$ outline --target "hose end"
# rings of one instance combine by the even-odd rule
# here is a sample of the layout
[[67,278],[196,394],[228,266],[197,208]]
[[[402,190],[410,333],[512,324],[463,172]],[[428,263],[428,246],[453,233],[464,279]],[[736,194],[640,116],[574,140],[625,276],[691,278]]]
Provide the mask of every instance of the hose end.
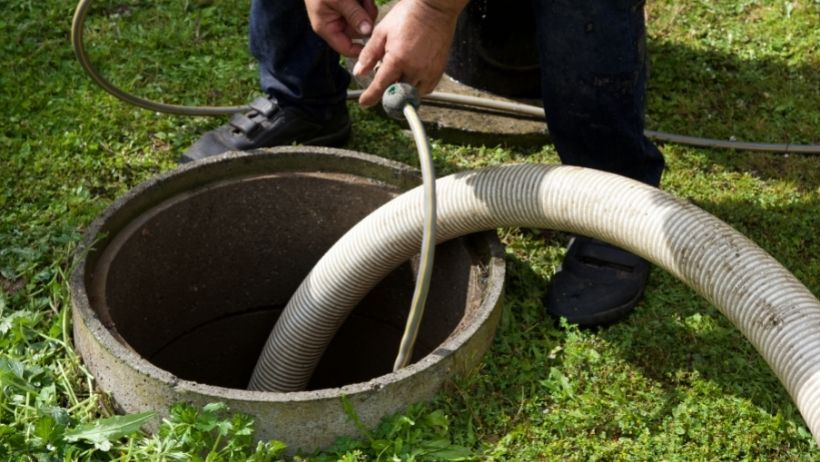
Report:
[[404,120],[404,116],[403,112],[405,105],[412,105],[414,108],[418,108],[420,104],[420,98],[418,92],[415,87],[407,83],[394,83],[387,88],[384,93],[382,99],[382,105],[386,113],[391,117],[397,120]]

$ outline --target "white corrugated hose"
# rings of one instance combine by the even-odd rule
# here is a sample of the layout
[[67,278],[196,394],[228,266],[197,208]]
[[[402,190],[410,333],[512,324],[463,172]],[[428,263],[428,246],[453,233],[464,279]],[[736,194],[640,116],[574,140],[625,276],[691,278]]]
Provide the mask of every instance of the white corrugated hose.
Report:
[[[470,233],[509,226],[557,229],[603,240],[639,255],[676,276],[714,304],[751,341],[788,390],[816,439],[820,436],[820,302],[801,282],[758,246],[726,224],[701,209],[657,189],[620,176],[579,167],[518,164],[456,174],[437,180],[438,210],[438,243]],[[417,252],[422,238],[422,190],[418,187],[392,200],[357,224],[328,251],[297,290],[271,334],[254,371],[249,388],[256,390],[296,391],[304,388],[325,348],[350,311],[386,275]]]

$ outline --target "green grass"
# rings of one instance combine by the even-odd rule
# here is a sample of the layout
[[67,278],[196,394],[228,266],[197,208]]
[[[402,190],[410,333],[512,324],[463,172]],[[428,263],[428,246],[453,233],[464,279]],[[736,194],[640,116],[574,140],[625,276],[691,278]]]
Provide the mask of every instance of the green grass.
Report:
[[[595,332],[556,328],[545,316],[540,298],[560,259],[565,237],[557,233],[540,240],[528,230],[500,230],[508,255],[507,295],[502,322],[489,354],[473,374],[449,384],[432,403],[416,406],[386,420],[364,440],[340,440],[330,452],[311,457],[315,460],[425,460],[471,458],[485,460],[818,460],[820,452],[783,387],[747,341],[710,305],[668,274],[654,270],[644,301],[629,321]],[[0,136],[0,460],[183,460],[196,453],[208,460],[276,460],[282,448],[277,443],[254,445],[249,438],[253,423],[216,404],[200,410],[178,405],[157,436],[133,432],[142,416],[116,418],[71,347],[67,278],[73,251],[85,226],[121,193],[158,173],[174,167],[177,156],[203,132],[223,120],[160,115],[125,105],[93,86],[75,61],[68,40],[73,1],[3,2],[0,101],[7,114]],[[767,1],[759,0],[652,0],[648,6],[651,64],[648,127],[711,137],[799,143],[820,142],[820,5],[817,0]],[[188,104],[243,104],[256,94],[256,71],[246,46],[247,1],[212,0],[180,1],[100,0],[92,9],[86,35],[93,60],[112,81],[147,97]],[[783,263],[816,295],[820,293],[820,157],[755,154],[664,145],[669,167],[664,177],[663,189],[693,202],[736,227]],[[439,140],[433,142],[439,173],[515,161],[558,162],[553,146],[525,149],[452,145]],[[397,125],[351,105],[354,122],[353,149],[413,163],[413,147]]]

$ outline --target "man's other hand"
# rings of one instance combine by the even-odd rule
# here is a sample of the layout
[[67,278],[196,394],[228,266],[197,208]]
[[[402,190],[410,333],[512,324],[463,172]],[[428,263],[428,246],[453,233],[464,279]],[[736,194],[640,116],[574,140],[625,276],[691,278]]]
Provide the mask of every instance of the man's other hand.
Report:
[[373,30],[373,25],[378,12],[373,0],[304,0],[313,30],[329,44],[329,46],[341,54],[348,57],[357,57],[362,49],[362,45],[353,41],[354,39],[368,36]]

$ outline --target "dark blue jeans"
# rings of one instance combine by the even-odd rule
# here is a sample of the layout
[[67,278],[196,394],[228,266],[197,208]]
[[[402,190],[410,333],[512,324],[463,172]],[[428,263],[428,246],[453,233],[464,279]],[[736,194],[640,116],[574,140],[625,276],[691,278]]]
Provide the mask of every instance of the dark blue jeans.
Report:
[[261,89],[277,99],[282,106],[298,106],[319,117],[344,107],[350,76],[339,63],[339,55],[328,46],[311,28],[303,0],[252,0],[250,19],[250,49],[259,64]]
[[[533,0],[539,53],[542,71],[542,92],[548,127],[562,162],[617,173],[654,186],[659,185],[664,163],[661,153],[643,134],[647,72],[646,57],[646,39],[642,0]],[[302,0],[253,0],[250,24],[251,51],[259,62],[262,89],[286,105],[298,105],[317,114],[338,108],[343,103],[350,77],[339,64],[339,57],[311,29]]]

